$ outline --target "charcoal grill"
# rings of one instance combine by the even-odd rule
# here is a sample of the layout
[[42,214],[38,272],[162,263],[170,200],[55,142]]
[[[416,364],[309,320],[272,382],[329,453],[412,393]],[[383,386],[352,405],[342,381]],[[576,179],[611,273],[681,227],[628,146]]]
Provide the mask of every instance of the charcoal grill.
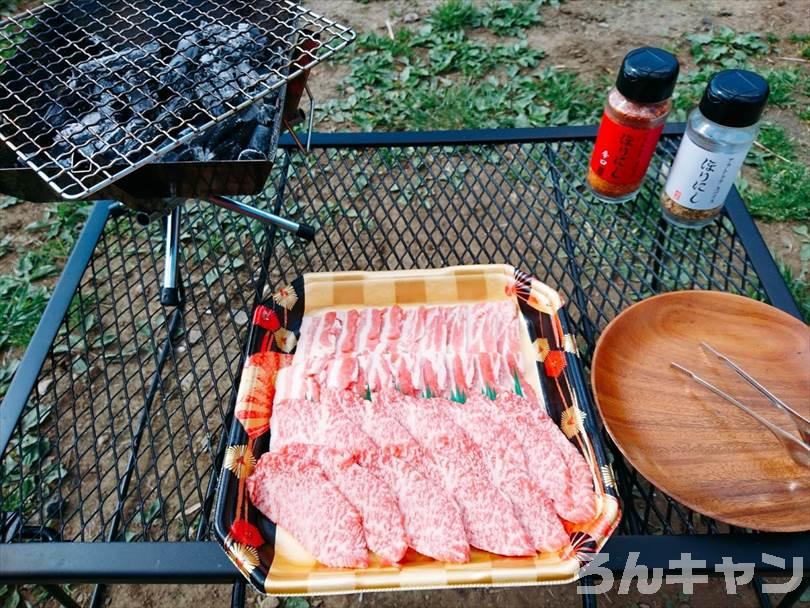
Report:
[[[310,69],[354,40],[353,31],[288,0],[154,0],[134,2],[130,0],[66,0],[21,13],[0,23],[0,143],[0,191],[29,201],[115,199],[138,211],[142,222],[165,217],[166,255],[161,302],[176,306],[181,300],[176,265],[181,204],[187,198],[203,199],[312,239],[312,229],[227,197],[257,194],[268,180],[282,124],[290,128],[299,118],[298,103]],[[293,94],[285,106],[285,97],[289,83]]]

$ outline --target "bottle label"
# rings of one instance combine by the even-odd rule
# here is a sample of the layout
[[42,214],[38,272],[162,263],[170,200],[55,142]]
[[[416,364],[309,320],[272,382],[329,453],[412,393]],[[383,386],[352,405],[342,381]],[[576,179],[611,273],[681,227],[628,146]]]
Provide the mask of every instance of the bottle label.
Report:
[[723,205],[747,153],[747,149],[730,154],[709,151],[697,145],[688,135],[684,135],[669,174],[664,190],[668,196],[682,206],[694,210],[709,210]]
[[646,173],[664,125],[663,123],[653,128],[647,129],[634,128],[616,123],[605,112],[602,118],[590,164],[591,170],[604,180],[614,185],[628,185],[640,182]]

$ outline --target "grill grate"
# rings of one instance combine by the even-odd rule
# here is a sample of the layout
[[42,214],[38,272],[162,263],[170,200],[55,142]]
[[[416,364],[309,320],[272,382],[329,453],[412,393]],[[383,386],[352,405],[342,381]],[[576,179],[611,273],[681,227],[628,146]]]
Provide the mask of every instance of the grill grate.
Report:
[[[67,0],[26,12],[0,23],[0,139],[64,199],[82,199],[192,140],[209,129],[240,112],[269,113],[260,122],[277,125],[281,118],[273,103],[258,108],[253,104],[286,84],[291,79],[346,46],[355,36],[350,30],[287,0],[148,0]],[[294,58],[293,48],[311,48],[306,39],[319,47]]]
[[[172,314],[157,303],[162,238],[159,226],[139,227],[127,215],[110,217],[99,241],[4,458],[7,481],[0,488],[1,509],[27,527],[47,526],[63,541],[206,539],[218,465],[250,312],[255,302],[305,272],[413,268],[482,263],[510,263],[557,287],[564,294],[586,364],[599,334],[613,317],[633,302],[659,292],[678,289],[717,289],[767,299],[737,232],[728,218],[702,231],[678,231],[661,222],[657,199],[664,167],[671,163],[679,139],[667,135],[660,145],[648,180],[635,202],[619,206],[594,203],[583,183],[592,142],[586,141],[400,147],[316,148],[306,158],[292,150],[286,163],[276,162],[265,192],[243,201],[320,227],[312,245],[212,206],[189,203],[183,216],[181,266],[187,305]],[[616,450],[614,466],[625,509],[620,532],[635,534],[734,533],[729,527],[703,518],[664,495],[626,466]],[[22,530],[0,523],[10,541],[25,540]],[[41,458],[30,458],[31,450],[42,450]],[[132,480],[122,484],[129,467]]]

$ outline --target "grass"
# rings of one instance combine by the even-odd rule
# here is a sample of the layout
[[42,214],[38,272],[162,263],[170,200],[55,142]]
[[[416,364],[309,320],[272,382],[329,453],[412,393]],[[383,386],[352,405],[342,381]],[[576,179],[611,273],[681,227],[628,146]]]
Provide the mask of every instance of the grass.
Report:
[[370,33],[359,36],[349,63],[350,73],[341,84],[342,96],[326,103],[321,110],[320,120],[336,123],[352,123],[364,130],[444,129],[535,126],[595,121],[601,111],[605,82],[585,82],[573,72],[540,67],[543,51],[530,47],[523,39],[492,44],[470,36],[480,29],[488,29],[496,33],[516,35],[539,22],[538,9],[543,2],[491,3],[480,10],[463,0],[449,0],[435,8],[426,19],[427,24],[415,31],[399,27],[391,38]]
[[436,32],[449,31],[456,31],[475,27],[479,24],[480,16],[480,12],[472,3],[467,0],[448,0],[434,9],[428,17],[427,21]]
[[[24,347],[28,343],[48,301],[50,289],[42,280],[58,275],[78,235],[79,229],[86,218],[89,206],[79,203],[64,203],[47,207],[42,220],[30,224],[26,230],[36,237],[36,246],[23,250],[15,251],[18,260],[12,274],[0,274],[0,357],[4,357],[10,347]],[[9,241],[2,255],[10,255],[13,249]],[[5,387],[0,382],[0,398],[5,394]],[[0,364],[0,372],[11,363]]]
[[740,188],[748,205],[749,211],[756,217],[770,221],[810,221],[810,207],[807,203],[810,198],[810,170],[802,163],[796,160],[796,144],[781,127],[772,123],[764,122],[758,138],[758,145],[753,148],[747,159],[747,164],[758,168],[757,178],[763,185],[753,187],[744,182],[740,183]]
[[810,281],[808,280],[806,270],[797,275],[783,261],[779,261],[780,270],[785,281],[796,301],[801,315],[805,322],[810,322]]
[[[28,344],[44,311],[51,293],[49,280],[60,272],[90,208],[87,203],[63,203],[44,207],[43,218],[27,226],[26,230],[34,244],[16,248],[10,237],[0,242],[0,257],[17,255],[13,272],[0,274],[0,399],[5,395],[18,365],[20,352]],[[48,438],[40,435],[37,427],[51,415],[51,406],[30,410],[22,419],[20,433],[14,435],[0,463],[3,502],[0,509],[5,512],[25,511],[33,506],[41,492],[46,492],[67,474],[67,470],[55,461]],[[25,591],[20,595],[21,588],[0,586],[0,603],[4,608],[26,605],[28,592],[35,598],[42,590]],[[13,200],[4,199],[0,207],[7,208],[16,204]]]
[[765,36],[755,32],[739,33],[728,27],[721,27],[710,31],[687,35],[686,40],[689,44],[689,51],[696,64],[716,67],[729,68],[745,67],[752,57],[765,55],[771,52],[772,46]]
[[810,59],[810,34],[803,33],[805,34],[792,33],[788,38],[789,41],[793,43],[798,43],[801,47],[799,54],[801,58]]
[[553,0],[492,0],[479,9],[467,0],[448,0],[435,8],[427,20],[435,32],[459,31],[465,29],[484,28],[499,36],[523,36],[526,29],[543,23],[538,10],[543,5],[560,3]]

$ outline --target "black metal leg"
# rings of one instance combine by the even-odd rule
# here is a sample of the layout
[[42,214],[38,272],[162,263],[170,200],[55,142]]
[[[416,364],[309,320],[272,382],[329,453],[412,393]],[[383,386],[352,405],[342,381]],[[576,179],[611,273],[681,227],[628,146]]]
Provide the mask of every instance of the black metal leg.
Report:
[[81,606],[64,591],[61,586],[55,585],[42,585],[42,586],[50,596],[58,602],[65,608],[81,608]]
[[245,584],[244,580],[237,580],[234,584],[232,589],[232,593],[231,608],[244,608],[246,596],[245,591]]
[[[107,542],[118,541],[119,528],[123,515],[124,504],[128,491],[130,482],[137,463],[138,454],[143,435],[150,418],[151,409],[159,390],[162,380],[161,376],[164,364],[167,360],[173,347],[173,339],[182,318],[182,311],[178,309],[173,312],[169,320],[167,334],[158,357],[156,369],[146,397],[144,406],[130,450],[130,454],[126,470],[118,490],[118,504],[111,520]],[[100,584],[95,586],[90,603],[91,608],[100,608],[103,602],[104,586]]]
[[[587,593],[582,595],[582,604],[583,608],[597,608],[598,604],[597,594],[593,593]],[[581,584],[585,586],[594,586],[595,582],[592,576],[586,576],[581,580]]]
[[181,206],[177,205],[166,218],[166,230],[163,284],[160,296],[161,303],[166,306],[180,306],[181,300],[178,285],[179,278],[178,274]]
[[762,586],[762,579],[759,575],[755,575],[751,583],[757,596],[758,600],[760,604],[761,608],[772,608],[772,605],[769,596],[763,591]]
[[776,608],[790,608],[796,604],[800,599],[803,593],[809,589],[810,589],[810,576],[806,576],[802,580],[797,588],[787,593],[779,603]]

